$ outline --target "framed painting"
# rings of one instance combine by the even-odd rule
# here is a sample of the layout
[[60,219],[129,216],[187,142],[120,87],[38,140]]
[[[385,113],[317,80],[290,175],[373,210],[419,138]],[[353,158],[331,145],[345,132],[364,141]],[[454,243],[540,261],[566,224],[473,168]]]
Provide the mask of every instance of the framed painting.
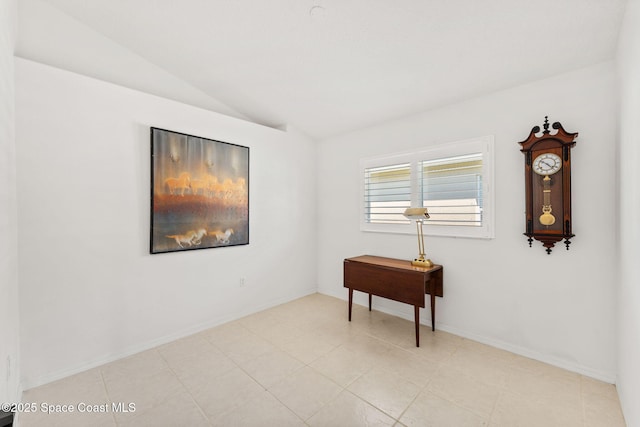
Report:
[[249,244],[249,148],[229,143],[151,127],[151,215],[150,254],[241,245]]

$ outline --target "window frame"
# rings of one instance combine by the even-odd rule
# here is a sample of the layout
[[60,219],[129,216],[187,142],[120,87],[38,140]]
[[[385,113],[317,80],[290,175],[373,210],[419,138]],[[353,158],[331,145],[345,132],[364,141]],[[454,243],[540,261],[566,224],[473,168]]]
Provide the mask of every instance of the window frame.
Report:
[[365,184],[365,170],[372,168],[410,163],[411,200],[410,205],[415,208],[422,205],[419,182],[421,178],[420,167],[421,162],[478,153],[482,153],[482,185],[483,199],[482,226],[442,225],[429,224],[429,219],[424,222],[424,235],[434,236],[491,239],[495,238],[495,221],[494,208],[495,204],[494,179],[494,135],[489,135],[481,137],[431,146],[409,151],[360,159],[360,230],[366,232],[406,234],[416,234],[415,226],[411,221],[405,224],[371,223],[366,221],[365,202],[366,193]]

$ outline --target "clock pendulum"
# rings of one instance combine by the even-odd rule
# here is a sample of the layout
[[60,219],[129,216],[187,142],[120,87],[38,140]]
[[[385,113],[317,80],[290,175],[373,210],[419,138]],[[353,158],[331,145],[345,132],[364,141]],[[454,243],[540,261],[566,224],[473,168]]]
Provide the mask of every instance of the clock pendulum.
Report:
[[551,197],[551,178],[550,176],[558,172],[562,166],[562,159],[556,154],[547,152],[536,157],[533,163],[533,171],[537,174],[544,177],[542,180],[543,186],[542,190],[543,196],[542,214],[539,218],[540,223],[545,226],[550,226],[554,224],[556,220],[552,214]]
[[544,202],[542,208],[542,214],[539,218],[540,224],[547,226],[553,225],[555,222],[555,218],[552,214],[552,209],[550,199],[550,195],[551,191],[550,186],[551,179],[547,174],[543,179],[543,194]]

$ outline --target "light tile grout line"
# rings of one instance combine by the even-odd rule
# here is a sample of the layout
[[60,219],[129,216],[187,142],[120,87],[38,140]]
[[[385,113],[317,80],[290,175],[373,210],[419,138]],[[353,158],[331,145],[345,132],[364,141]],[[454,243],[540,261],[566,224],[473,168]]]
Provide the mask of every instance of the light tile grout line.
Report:
[[[491,422],[498,401],[506,386],[498,385],[497,387],[499,390],[498,396],[493,403],[492,408],[488,417],[455,402],[446,397],[434,392],[435,395],[447,401],[460,409],[471,412],[486,422]],[[431,392],[427,390],[432,381],[432,377],[420,390],[399,416],[396,418],[362,397],[357,395],[349,390],[347,385],[347,391],[350,391],[353,395],[369,404],[393,419],[400,424],[403,416],[420,395],[425,391]],[[459,351],[462,344],[457,344],[455,350],[444,359],[438,362],[438,367],[433,376],[437,375],[444,366],[446,360],[450,359]],[[403,351],[407,351],[406,349],[395,343],[369,333],[365,332],[364,335],[378,340],[387,344],[389,344]],[[473,379],[463,372],[458,371],[464,376]],[[367,373],[363,373],[359,378]],[[357,380],[356,378],[351,384]],[[475,381],[479,381],[478,379],[474,379]]]
[[[312,369],[317,374],[337,385],[341,388],[340,392],[335,395],[332,399],[326,402],[321,406],[305,420],[300,417],[293,409],[289,407],[266,388],[264,389],[269,393],[288,409],[292,412],[307,425],[308,425],[307,421],[320,411],[327,405],[334,401],[343,392],[348,392],[358,399],[365,402],[386,415],[391,417],[394,421],[399,422],[399,421],[376,406],[350,391],[348,387],[360,378],[372,370],[377,365],[373,365],[365,372],[364,372],[350,382],[347,386],[343,386],[310,365],[315,361],[322,357],[326,356],[343,346],[345,342],[339,344],[323,355],[316,358],[312,361],[307,363],[288,353],[273,341],[259,335],[242,325],[244,327],[250,332],[259,337],[266,340],[276,348],[302,363],[303,366],[290,373],[284,378],[272,386],[274,386],[286,380],[291,375],[305,367]],[[356,332],[357,335],[370,337],[385,343],[385,341],[365,333]],[[241,367],[238,365],[239,368],[264,388],[264,386],[260,383]]]
[[[391,418],[397,423],[399,423],[400,417],[397,418],[381,409],[371,402],[349,390],[349,386],[355,383],[359,379],[366,375],[381,364],[379,363],[375,363],[364,372],[352,380],[345,386],[343,386],[337,383],[331,378],[309,365],[314,361],[304,364],[321,376],[338,385],[342,390],[334,396],[334,398],[326,402],[311,415],[306,420],[310,419],[327,405],[334,401],[342,392],[348,392],[357,399],[362,401]],[[356,331],[356,335],[370,338],[399,349],[403,349],[394,343],[385,340],[370,334],[365,331]],[[329,354],[343,346],[347,342],[342,342],[326,354],[315,359],[316,360]],[[408,409],[408,405],[403,412],[403,413]],[[273,344],[278,347],[274,342]],[[281,347],[280,350],[284,351]],[[292,354],[291,356],[295,358]],[[415,397],[412,402],[415,400]]]
[[[213,425],[213,421],[208,417],[195,398],[192,393],[189,387],[187,387],[171,366],[168,361],[162,354],[163,353],[158,350],[159,355],[167,365],[169,369],[173,374],[188,394],[189,396],[200,412],[210,425]],[[236,362],[231,361],[234,363]]]
[[[268,389],[261,384],[247,372],[242,367],[238,366],[244,372],[264,388],[266,392],[267,392],[277,400],[290,411],[295,414],[297,418],[302,420],[305,425],[308,425],[307,421],[311,418],[328,404],[337,398],[337,396],[343,391],[347,389],[311,366],[309,365],[319,358],[324,356],[321,356],[308,363],[305,362],[288,353],[271,340],[260,336],[254,333],[254,335],[266,340],[279,350],[284,352],[296,360],[302,363],[302,367],[297,369],[276,383],[271,386],[273,387],[287,379],[291,375],[305,367],[312,369],[316,373],[327,379],[333,383],[339,386],[342,390],[334,396],[334,398],[325,403],[305,420],[291,408],[283,402]],[[334,351],[343,344],[340,344],[324,355],[326,355]],[[249,330],[250,332],[254,332]]]
[[[112,403],[112,400],[109,394],[108,387],[107,389],[106,382],[102,369],[100,366],[99,370],[100,376],[105,393],[106,396],[109,403]],[[116,426],[118,426],[118,423],[114,413],[110,410],[110,414],[113,419],[115,427]]]
[[[306,421],[309,419],[324,407],[324,404],[306,420],[302,419],[301,416],[283,402],[241,366],[234,360],[227,355],[222,348],[218,347],[208,337],[204,339],[228,357],[234,365],[248,376],[273,397],[305,424],[308,425]],[[276,383],[272,385],[272,387],[284,381],[287,377],[304,368],[304,367],[308,367],[339,386],[342,387],[329,378],[320,373],[308,364],[292,355],[289,354],[275,343],[273,341],[259,335],[241,323],[240,326],[247,330],[248,332],[257,337],[265,340],[278,349],[303,364],[303,366],[293,371]],[[246,361],[248,362],[255,359],[261,355],[257,356]],[[207,418],[211,424],[213,422],[207,417]],[[332,352],[335,348],[331,350]]]
[[[472,413],[476,415],[485,421],[490,422],[493,416],[494,411],[497,403],[500,396],[503,391],[502,386],[498,386],[498,395],[493,403],[492,408],[489,414],[488,418],[481,414],[454,401],[449,399],[441,394],[440,394],[435,391],[431,393],[445,400],[459,408]],[[470,378],[471,380],[480,381],[459,370],[454,367],[448,369],[453,369],[465,377]],[[458,346],[456,349],[449,357],[451,357],[459,351],[461,346]],[[446,367],[442,366],[446,363],[443,361],[439,367],[438,372]],[[481,382],[485,385],[484,381]]]

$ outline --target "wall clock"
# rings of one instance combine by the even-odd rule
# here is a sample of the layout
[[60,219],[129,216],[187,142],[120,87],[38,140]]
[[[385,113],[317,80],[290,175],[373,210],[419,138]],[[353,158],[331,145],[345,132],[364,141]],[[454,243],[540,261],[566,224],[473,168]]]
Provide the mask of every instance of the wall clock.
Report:
[[572,237],[571,196],[571,149],[575,144],[578,133],[567,133],[559,122],[554,122],[551,127],[557,132],[552,133],[549,129],[548,117],[545,117],[542,134],[539,126],[533,127],[527,139],[520,142],[525,158],[525,177],[526,231],[524,235],[528,237],[530,248],[534,239],[541,242],[549,255],[556,243],[564,239],[567,251]]

